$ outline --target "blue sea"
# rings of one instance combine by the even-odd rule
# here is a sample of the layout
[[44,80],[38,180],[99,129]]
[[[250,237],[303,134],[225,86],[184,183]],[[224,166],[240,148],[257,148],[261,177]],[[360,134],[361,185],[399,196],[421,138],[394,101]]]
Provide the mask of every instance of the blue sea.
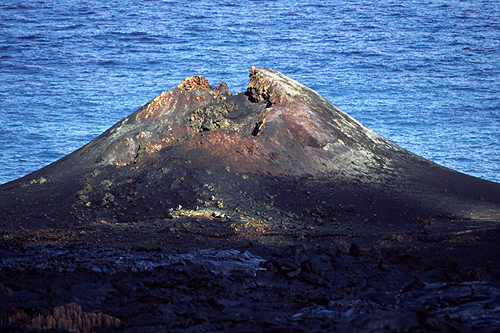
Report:
[[0,184],[30,173],[76,150],[162,92],[175,88],[186,76],[203,75],[214,86],[224,80],[233,92],[245,91],[251,66],[272,68],[312,88],[362,123],[412,152],[445,166],[481,178],[500,182],[500,4],[499,0],[317,1],[233,1],[29,0],[1,0],[0,9]]

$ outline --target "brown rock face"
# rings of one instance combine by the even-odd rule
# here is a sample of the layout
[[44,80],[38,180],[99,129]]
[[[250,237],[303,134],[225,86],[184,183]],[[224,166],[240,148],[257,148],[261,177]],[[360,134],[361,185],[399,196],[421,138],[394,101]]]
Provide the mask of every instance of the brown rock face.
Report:
[[371,245],[396,239],[409,242],[432,231],[455,239],[460,231],[487,233],[498,228],[495,221],[500,215],[500,184],[485,181],[447,169],[409,152],[362,125],[311,89],[273,70],[252,67],[247,91],[234,95],[223,82],[213,89],[203,77],[188,77],[177,87],[160,95],[82,148],[54,163],[25,177],[0,186],[0,219],[4,238],[28,242],[68,242],[87,241],[126,246],[131,243],[172,247],[205,247],[211,244],[229,246],[230,242],[257,238],[270,243],[300,241],[340,241],[346,237],[360,237],[360,241]]

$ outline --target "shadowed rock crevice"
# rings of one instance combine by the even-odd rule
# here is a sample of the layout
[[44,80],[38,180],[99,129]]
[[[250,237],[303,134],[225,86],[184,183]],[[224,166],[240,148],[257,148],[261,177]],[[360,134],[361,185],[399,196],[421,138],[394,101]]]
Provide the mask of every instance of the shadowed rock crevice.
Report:
[[[224,102],[222,103],[196,109],[187,119],[190,123],[191,128],[198,132],[214,130],[228,130],[237,131],[239,130],[238,126],[229,119],[226,118],[230,112],[235,111],[239,108],[233,102],[229,104]],[[224,101],[226,98],[223,98]]]

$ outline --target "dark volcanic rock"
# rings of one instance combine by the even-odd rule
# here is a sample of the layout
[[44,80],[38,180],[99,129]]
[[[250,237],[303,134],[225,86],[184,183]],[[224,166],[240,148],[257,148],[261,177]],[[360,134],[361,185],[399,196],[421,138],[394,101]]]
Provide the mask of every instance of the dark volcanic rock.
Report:
[[11,287],[0,286],[0,329],[31,328],[62,328],[66,331],[81,332],[118,331],[122,332],[155,331],[198,332],[409,332],[496,332],[500,327],[499,317],[500,285],[492,282],[474,281],[465,272],[462,278],[447,279],[442,268],[419,257],[419,266],[403,264],[409,258],[392,252],[388,257],[370,250],[354,256],[334,248],[308,250],[302,246],[279,248],[254,244],[240,250],[206,250],[175,254],[159,250],[128,251],[84,245],[47,247],[11,245],[0,248],[0,254],[9,258],[2,266],[2,283]]
[[[500,184],[471,177],[448,169],[409,152],[360,124],[314,91],[281,74],[268,69],[251,68],[248,90],[235,96],[223,82],[213,89],[203,77],[189,77],[176,88],[166,91],[74,153],[27,176],[0,186],[0,233],[5,243],[2,259],[1,297],[19,297],[8,301],[11,307],[2,309],[2,324],[26,328],[53,327],[56,315],[68,326],[85,319],[103,330],[118,326],[131,331],[147,322],[156,329],[231,331],[294,330],[306,329],[312,331],[343,329],[402,331],[460,331],[461,313],[482,313],[478,305],[496,309],[497,295],[474,296],[482,287],[473,280],[498,279],[499,253]],[[200,250],[201,256],[210,256],[209,248],[225,251],[248,248],[249,242],[259,241],[264,265],[255,275],[246,269],[209,270],[215,263],[174,256]],[[160,252],[164,259],[140,259],[135,252],[120,253],[121,269],[94,252],[106,253],[110,256],[126,250]],[[42,245],[39,258],[53,258],[51,267],[18,260],[19,253],[31,252],[31,245]],[[83,262],[65,254],[66,248],[59,250],[60,260],[52,256],[52,247],[65,245],[82,252]],[[41,276],[45,284],[36,288],[32,275]],[[41,304],[46,295],[55,295],[53,303]],[[139,264],[154,267],[153,272],[145,273]],[[247,259],[231,257],[233,261],[253,260],[250,254]],[[444,287],[449,293],[437,299]],[[67,271],[73,281],[63,280]],[[294,299],[283,304],[282,296]],[[73,315],[61,317],[61,310]],[[20,245],[19,252],[8,249]],[[86,298],[83,290],[93,290]],[[162,280],[161,273],[173,280]],[[253,304],[243,311],[243,304]],[[386,311],[397,305],[397,311]]]

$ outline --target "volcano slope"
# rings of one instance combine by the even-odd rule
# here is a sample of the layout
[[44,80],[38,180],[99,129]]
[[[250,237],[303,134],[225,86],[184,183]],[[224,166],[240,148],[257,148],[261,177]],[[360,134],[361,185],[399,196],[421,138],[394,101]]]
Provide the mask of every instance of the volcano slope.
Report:
[[247,91],[234,95],[223,82],[213,89],[203,77],[188,77],[177,87],[160,95],[77,151],[27,176],[0,186],[0,225],[4,239],[33,244],[86,242],[111,246],[175,249],[230,248],[254,239],[263,244],[286,245],[298,243],[347,246],[352,243],[382,249],[402,248],[411,253],[429,256],[447,254],[464,264],[500,268],[499,249],[500,184],[468,176],[437,165],[402,148],[359,123],[311,89],[273,70],[252,67]]

